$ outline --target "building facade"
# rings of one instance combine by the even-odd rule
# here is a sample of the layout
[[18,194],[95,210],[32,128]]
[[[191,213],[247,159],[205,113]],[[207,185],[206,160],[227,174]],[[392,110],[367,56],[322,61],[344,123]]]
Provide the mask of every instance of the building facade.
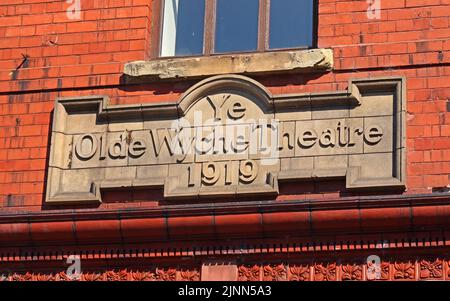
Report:
[[0,4],[0,272],[2,280],[71,280],[94,281],[119,280],[251,280],[339,281],[450,280],[450,0],[324,0],[300,2],[254,1],[247,5],[219,0],[193,1],[187,7],[184,1],[141,0],[59,1],[3,0]]

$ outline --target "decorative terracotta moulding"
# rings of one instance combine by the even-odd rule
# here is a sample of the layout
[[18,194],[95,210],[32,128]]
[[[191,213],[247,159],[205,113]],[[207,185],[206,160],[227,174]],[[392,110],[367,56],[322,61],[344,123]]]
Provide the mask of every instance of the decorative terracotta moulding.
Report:
[[278,182],[309,180],[317,178],[346,178],[346,189],[403,189],[405,185],[405,95],[403,78],[383,78],[351,80],[346,91],[282,95],[273,95],[259,83],[247,77],[235,75],[225,75],[205,79],[188,90],[178,102],[169,103],[111,106],[106,96],[62,98],[56,100],[47,188],[47,203],[101,202],[101,190],[136,189],[155,187],[164,188],[164,197],[169,200],[183,199],[188,201],[255,195],[273,198],[278,194]]
[[[335,258],[333,254],[323,261],[316,260],[311,262],[295,259],[291,259],[286,262],[280,262],[275,259],[264,257],[264,265],[257,260],[256,263],[232,264],[227,264],[216,266],[206,263],[201,264],[188,262],[182,265],[170,263],[161,266],[157,264],[127,268],[118,267],[92,267],[78,275],[70,275],[58,265],[50,272],[46,269],[34,269],[30,272],[22,268],[10,269],[0,272],[0,281],[200,281],[216,280],[227,281],[353,281],[411,281],[434,280],[450,280],[450,261],[447,256],[432,255],[428,256],[415,256],[407,255],[384,258],[377,263],[373,263],[362,258]],[[136,262],[131,261],[135,266]]]
[[176,58],[166,58],[148,61],[139,61],[131,62],[125,65],[124,72],[126,79],[130,81],[149,80],[153,79],[157,80],[166,79],[198,78],[226,74],[253,74],[284,73],[295,72],[328,71],[333,68],[333,53],[332,49],[313,49],[311,50],[282,51],[258,53],[217,55],[200,57]]

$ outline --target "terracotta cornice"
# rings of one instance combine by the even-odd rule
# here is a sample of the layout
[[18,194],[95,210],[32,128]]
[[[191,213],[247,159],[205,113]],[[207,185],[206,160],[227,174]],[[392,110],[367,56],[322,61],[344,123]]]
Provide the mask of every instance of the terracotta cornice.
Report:
[[422,206],[450,205],[450,193],[435,193],[431,194],[397,195],[364,196],[354,197],[346,197],[322,200],[258,201],[236,202],[188,204],[178,205],[169,205],[152,208],[138,208],[116,209],[62,209],[34,212],[0,212],[0,224],[16,222],[19,223],[26,222],[65,221],[90,220],[102,219],[106,220],[119,218],[124,219],[132,218],[173,217],[207,215],[240,214],[266,212],[314,211],[329,210],[358,209]]
[[384,196],[342,198],[333,200],[311,201],[279,201],[235,202],[215,204],[177,205],[143,209],[93,210],[59,210],[34,213],[0,213],[0,246],[32,246],[53,244],[64,245],[77,245],[97,243],[117,243],[186,241],[198,239],[220,240],[234,238],[282,237],[286,236],[311,235],[405,232],[428,230],[438,231],[450,229],[450,193],[440,194]]

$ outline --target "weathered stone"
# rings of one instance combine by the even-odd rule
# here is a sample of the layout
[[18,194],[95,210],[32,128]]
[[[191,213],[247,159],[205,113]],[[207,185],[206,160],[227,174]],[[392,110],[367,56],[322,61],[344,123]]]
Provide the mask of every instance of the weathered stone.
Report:
[[333,66],[333,51],[330,49],[312,49],[310,50],[284,51],[244,54],[222,55],[209,56],[193,58],[177,58],[163,59],[148,61],[137,61],[129,63],[125,65],[124,74],[130,77],[142,77],[162,79],[187,78],[194,77],[204,77],[223,74],[238,74],[242,73],[249,74],[254,74],[284,72],[304,72],[314,70],[330,70]]
[[350,117],[358,117],[381,116],[391,116],[394,112],[394,103],[393,94],[388,92],[379,92],[377,93],[373,92],[366,95],[362,96],[362,102],[360,106],[356,107],[350,111]]

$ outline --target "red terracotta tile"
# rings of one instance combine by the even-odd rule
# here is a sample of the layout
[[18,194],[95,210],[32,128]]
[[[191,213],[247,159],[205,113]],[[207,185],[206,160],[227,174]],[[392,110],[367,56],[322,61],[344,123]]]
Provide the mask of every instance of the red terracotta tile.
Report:
[[212,235],[214,232],[214,216],[189,216],[187,217],[168,217],[168,229],[170,237],[177,237],[179,238],[184,237],[184,238],[193,236]]
[[394,228],[399,230],[404,229],[409,229],[411,225],[410,212],[409,208],[365,208],[360,210],[361,218],[361,227],[366,230],[369,229],[390,229]]
[[263,213],[263,225],[265,233],[271,232],[275,232],[284,231],[291,232],[302,231],[302,232],[310,230],[310,212],[278,212],[276,213]]
[[359,211],[356,209],[352,209],[350,210],[320,210],[311,212],[312,226],[313,230],[328,230],[351,229],[355,231],[359,230]]
[[96,220],[92,221],[77,221],[75,226],[76,228],[76,237],[79,242],[93,242],[102,243],[109,242],[107,243],[119,242],[121,241],[120,224],[119,220]]
[[138,239],[148,240],[161,239],[167,239],[167,231],[166,222],[165,218],[142,218],[138,219],[121,219],[121,229],[123,237],[125,241],[135,241]]
[[29,225],[26,223],[14,223],[10,224],[0,224],[0,242],[5,243],[12,244],[21,243],[25,243],[29,242],[30,235],[29,232]]
[[74,243],[75,239],[73,231],[73,221],[67,221],[65,222],[49,222],[31,223],[31,232],[32,240],[37,243],[42,242],[72,243]]
[[214,217],[215,225],[215,230],[218,235],[235,235],[244,236],[253,235],[257,233],[259,234],[262,232],[263,228],[261,224],[262,218],[261,214],[232,214],[228,215],[218,215]]

